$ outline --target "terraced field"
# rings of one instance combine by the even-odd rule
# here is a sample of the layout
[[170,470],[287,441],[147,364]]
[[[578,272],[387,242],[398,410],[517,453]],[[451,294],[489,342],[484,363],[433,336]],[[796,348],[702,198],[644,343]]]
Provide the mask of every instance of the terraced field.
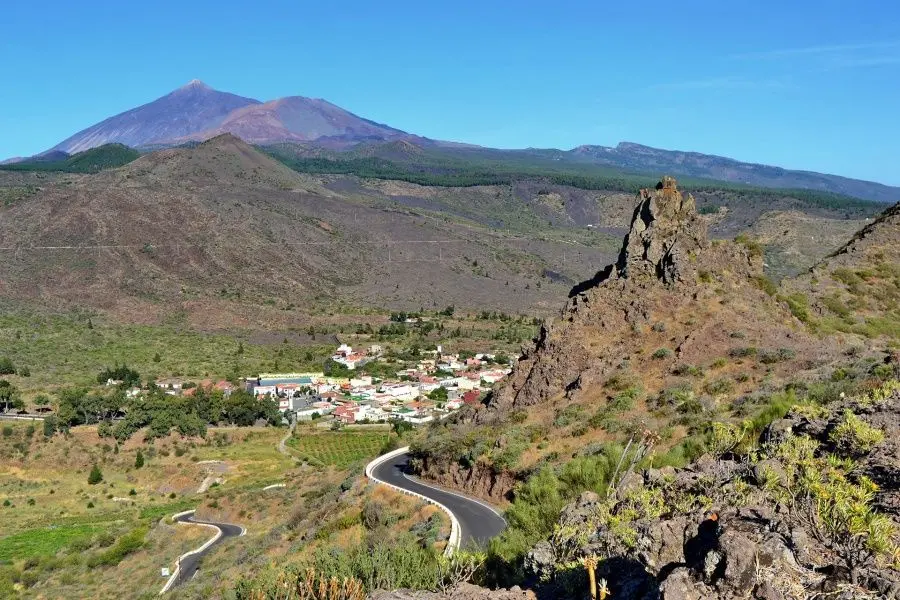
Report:
[[314,465],[327,465],[334,466],[339,469],[345,469],[354,463],[375,457],[387,443],[391,433],[384,431],[343,432],[328,432],[316,433],[305,430],[300,430],[286,443],[302,459]]

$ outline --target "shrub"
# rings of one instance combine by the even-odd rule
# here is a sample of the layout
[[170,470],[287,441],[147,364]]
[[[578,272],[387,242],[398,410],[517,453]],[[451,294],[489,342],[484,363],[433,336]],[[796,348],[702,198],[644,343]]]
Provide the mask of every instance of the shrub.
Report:
[[57,420],[54,415],[50,415],[44,418],[43,425],[43,433],[45,437],[51,437],[55,434],[57,427]]
[[12,361],[9,357],[3,356],[5,357],[0,357],[0,375],[14,375],[16,372],[16,367]]
[[634,383],[635,379],[630,373],[618,373],[609,378],[604,385],[606,387],[614,391],[621,391],[631,387]]
[[745,247],[749,254],[754,257],[761,257],[763,254],[763,246],[758,241],[751,239],[747,234],[743,233],[735,237],[735,242]]
[[869,453],[877,445],[884,440],[884,431],[869,425],[849,410],[845,410],[842,420],[832,431],[828,437],[842,455],[853,457],[859,457]]
[[101,553],[93,555],[88,559],[87,563],[88,567],[94,568],[98,566],[113,566],[117,565],[128,555],[138,550],[143,547],[147,529],[142,526],[133,530],[118,540],[112,547]]
[[93,485],[98,484],[103,481],[103,476],[99,466],[95,463],[92,467],[87,480],[88,484]]
[[680,376],[688,376],[701,377],[704,373],[702,368],[688,364],[682,364],[675,367],[673,371],[674,374]]
[[779,299],[785,302],[788,306],[791,313],[799,320],[804,323],[810,323],[810,318],[808,300],[804,294],[800,293],[796,293],[788,296],[779,296]]
[[144,466],[145,462],[144,456],[142,450],[138,449],[135,460],[135,468],[141,468]]
[[667,348],[659,348],[652,354],[652,358],[660,360],[660,359],[664,359],[669,357],[673,354],[671,350]]
[[741,347],[737,348],[734,348],[729,351],[729,356],[736,358],[743,358],[755,356],[757,355],[758,351],[756,347]]
[[770,296],[775,296],[777,292],[777,287],[775,283],[768,277],[764,275],[754,276],[753,280],[754,284],[761,290]]
[[734,385],[732,381],[724,378],[714,380],[704,383],[704,391],[709,394],[715,396],[731,393],[734,389]]
[[765,351],[760,354],[760,361],[764,364],[773,364],[782,362],[793,359],[796,355],[794,350],[787,348],[781,348],[773,351]]
[[583,416],[583,409],[577,405],[571,405],[559,411],[558,411],[554,419],[553,424],[556,427],[565,427],[575,422]]
[[608,411],[613,412],[622,412],[630,410],[634,407],[635,401],[642,396],[643,392],[641,388],[637,386],[632,386],[619,393],[607,402]]

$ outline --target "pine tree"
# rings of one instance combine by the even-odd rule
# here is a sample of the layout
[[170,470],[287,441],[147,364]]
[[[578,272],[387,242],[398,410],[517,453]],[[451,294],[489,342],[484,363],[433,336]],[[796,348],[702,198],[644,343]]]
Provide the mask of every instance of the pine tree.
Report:
[[144,456],[141,450],[142,449],[138,449],[135,461],[135,468],[140,468],[144,466]]
[[103,481],[103,477],[102,472],[97,464],[94,464],[90,472],[88,479],[88,484],[95,485]]

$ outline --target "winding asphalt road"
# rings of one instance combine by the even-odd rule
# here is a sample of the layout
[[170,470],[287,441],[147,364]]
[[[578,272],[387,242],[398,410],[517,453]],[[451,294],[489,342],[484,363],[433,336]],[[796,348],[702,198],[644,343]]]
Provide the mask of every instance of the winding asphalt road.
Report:
[[205,525],[210,525],[221,530],[222,534],[214,543],[200,552],[188,555],[181,560],[179,573],[172,587],[176,587],[188,581],[193,577],[199,569],[201,560],[207,554],[220,543],[226,539],[242,535],[244,531],[242,527],[232,524],[195,520],[193,512],[176,517],[176,522]]
[[408,476],[406,470],[409,457],[408,454],[402,454],[375,467],[372,473],[375,478],[406,490],[420,494],[444,505],[455,515],[460,525],[460,547],[464,549],[473,545],[482,546],[489,540],[503,531],[508,525],[497,510],[482,502],[456,493],[430,486]]

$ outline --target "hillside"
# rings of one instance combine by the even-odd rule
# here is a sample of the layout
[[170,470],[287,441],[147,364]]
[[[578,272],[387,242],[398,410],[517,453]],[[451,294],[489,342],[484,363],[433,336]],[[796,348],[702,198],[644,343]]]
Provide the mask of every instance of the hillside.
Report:
[[664,150],[630,142],[621,142],[616,147],[594,146],[588,145],[575,148],[570,153],[573,159],[645,172],[667,172],[686,177],[694,177],[771,188],[797,188],[824,191],[882,202],[897,202],[900,198],[900,188],[843,177],[806,171],[792,170],[773,166],[742,162],[729,158],[695,152]]
[[[881,383],[898,373],[889,328],[896,321],[896,284],[897,209],[891,209],[805,275],[785,281],[780,290],[763,276],[763,247],[744,235],[735,241],[709,240],[708,221],[697,213],[695,200],[667,176],[653,189],[642,189],[617,260],[573,288],[561,313],[544,324],[531,346],[525,347],[511,374],[472,410],[451,422],[432,427],[413,447],[412,469],[425,479],[507,505],[508,530],[490,545],[492,584],[537,586],[553,597],[579,597],[572,586],[586,585],[571,561],[596,555],[612,592],[626,598],[736,598],[757,584],[734,576],[738,555],[765,555],[767,545],[755,534],[771,512],[747,514],[740,507],[777,505],[785,497],[765,480],[757,461],[793,468],[790,435],[811,436],[823,446],[808,474],[824,472],[836,439],[835,426],[864,428],[848,410],[891,431],[896,424],[896,382]],[[666,549],[668,537],[689,540],[710,513],[749,537],[739,549],[724,544],[705,560],[728,566],[723,573],[697,567],[689,542]],[[880,487],[861,497],[858,509],[882,521],[896,510],[895,463],[891,444],[862,472],[878,479]],[[837,335],[815,316],[823,293],[844,280],[859,285],[855,298],[860,308],[849,334]],[[875,579],[852,576],[852,585],[885,592],[896,578],[879,563],[862,558],[848,568],[863,569]],[[821,584],[823,577],[805,562],[805,571],[772,570],[780,591]],[[829,478],[829,485],[867,485],[850,466]],[[832,562],[840,560],[839,546],[818,538]],[[809,512],[790,516],[794,527],[809,527]],[[808,306],[796,290],[806,285],[816,294]],[[823,578],[846,583],[849,571],[839,571]],[[885,525],[891,532],[885,544],[897,544],[895,525]],[[755,496],[754,483],[766,492]]]
[[900,241],[900,204],[896,204],[856,233],[850,241],[818,263],[807,273],[785,284],[786,291],[798,314],[814,328],[826,333],[858,334],[871,339],[871,345],[896,344],[900,337]]
[[[511,375],[472,416],[472,427],[486,431],[511,419],[549,432],[540,452],[527,443],[513,464],[521,471],[549,456],[564,456],[587,444],[609,440],[615,423],[632,423],[661,429],[669,425],[673,414],[692,414],[691,422],[699,422],[706,415],[737,410],[736,400],[774,379],[810,376],[839,357],[840,347],[823,347],[783,305],[764,291],[760,249],[728,241],[709,241],[706,221],[697,215],[693,196],[684,197],[669,178],[655,190],[643,190],[617,261],[573,288],[562,312],[543,326],[532,348],[526,348]],[[424,462],[426,473],[456,485],[455,477],[470,475],[444,470],[446,457],[440,443],[435,441]],[[571,423],[579,424],[596,413],[596,426],[573,435]],[[491,494],[501,496],[510,488],[501,486]],[[677,444],[679,435],[674,430],[668,445]]]
[[[655,183],[658,172],[573,160],[570,154],[557,151],[547,152],[458,147],[407,138],[390,142],[375,142],[358,145],[347,151],[332,151],[319,145],[285,143],[262,147],[271,155],[297,171],[307,173],[351,174],[363,177],[405,181],[422,185],[448,186],[505,185],[526,179],[539,179],[548,184],[569,186],[589,190],[612,190],[632,194]],[[682,180],[699,194],[705,192],[728,192],[755,202],[763,201],[768,209],[786,208],[782,203],[787,199],[806,208],[817,208],[824,211],[843,210],[842,216],[874,214],[884,207],[871,201],[827,191],[754,186],[744,183],[694,177]]]
[[381,140],[408,136],[405,132],[361,118],[324,100],[295,96],[247,106],[234,111],[215,129],[192,134],[186,139],[204,139],[220,133],[231,133],[249,143],[258,144],[268,144],[287,141],[316,141],[322,145],[358,142],[369,139]]
[[[440,186],[343,174],[310,174],[287,168],[306,147],[289,144],[266,148],[279,156],[279,162],[229,134],[199,144],[148,153],[120,168],[87,175],[21,170],[0,171],[3,250],[10,259],[0,267],[0,294],[13,299],[59,307],[81,306],[108,311],[125,321],[154,322],[180,310],[208,325],[284,323],[303,319],[303,312],[335,302],[351,306],[410,310],[442,308],[451,304],[469,309],[546,314],[564,298],[569,288],[615,256],[617,241],[629,225],[633,196],[620,190],[634,183],[605,179],[600,190],[557,183],[524,172],[495,185]],[[878,207],[869,203],[808,197],[800,193],[709,188],[697,192],[697,202],[713,237],[729,238],[748,229],[771,210],[798,210],[813,228],[821,218],[842,224],[848,216],[867,217]],[[353,150],[360,160],[418,159],[436,155],[405,140]],[[806,269],[840,242],[805,248],[792,259],[792,269]],[[120,146],[108,145],[86,153],[133,158],[134,154]],[[277,309],[297,306],[301,314]]]
[[56,171],[74,173],[93,173],[103,170],[123,166],[137,159],[141,155],[137,151],[124,145],[116,143],[109,143],[70,155],[57,151],[34,158],[0,166],[0,170],[17,171]]
[[290,170],[236,138],[225,135],[191,148],[166,150],[146,155],[122,168],[85,176],[71,176],[65,183],[47,185],[1,209],[0,232],[7,258],[0,269],[3,296],[53,305],[91,307],[112,312],[127,320],[153,321],[180,309],[208,323],[260,322],[270,305],[278,320],[292,315],[273,307],[310,307],[335,300],[355,306],[440,307],[455,304],[475,309],[546,310],[568,287],[545,276],[544,272],[565,273],[573,280],[606,252],[587,238],[576,252],[563,253],[569,244],[548,235],[546,240],[506,237],[477,223],[457,221],[408,210],[380,194],[341,193]]

